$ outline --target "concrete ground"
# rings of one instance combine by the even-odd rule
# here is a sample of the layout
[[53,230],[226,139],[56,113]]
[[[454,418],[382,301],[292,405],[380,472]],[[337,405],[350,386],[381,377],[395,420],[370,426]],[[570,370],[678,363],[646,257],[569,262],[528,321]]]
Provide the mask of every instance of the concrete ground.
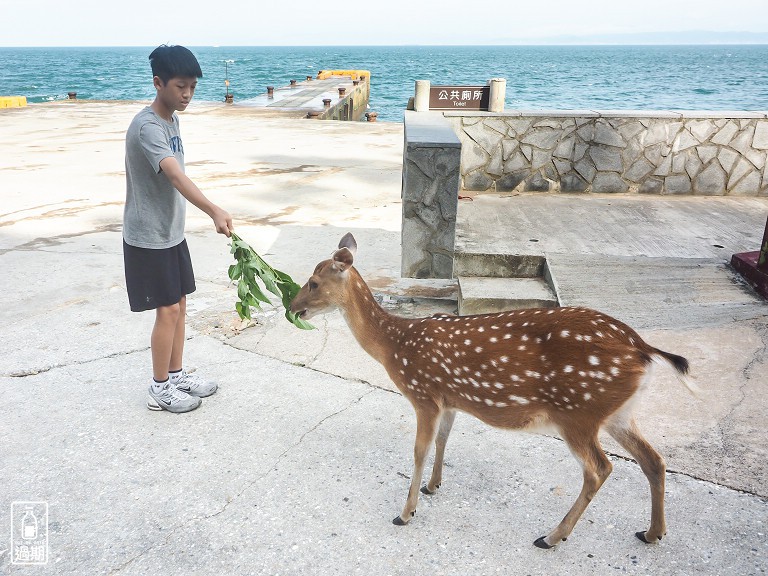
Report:
[[[190,206],[187,229],[199,289],[189,298],[187,364],[220,383],[220,390],[192,414],[151,413],[143,405],[150,372],[149,335],[154,315],[128,311],[121,257],[124,131],[141,104],[74,102],[5,110],[0,113],[0,387],[0,527],[0,574],[616,574],[764,574],[768,568],[768,490],[765,443],[768,352],[768,309],[725,265],[731,253],[757,249],[768,213],[768,199],[566,196],[479,196],[460,205],[460,244],[466,249],[546,253],[564,304],[589,304],[628,322],[653,345],[688,357],[705,397],[695,400],[662,368],[637,414],[640,427],[667,459],[667,537],[657,546],[642,545],[632,534],[648,526],[650,506],[647,484],[637,465],[606,441],[615,470],[566,542],[549,552],[531,545],[557,523],[578,494],[581,476],[578,465],[558,438],[502,432],[460,415],[449,443],[443,487],[434,497],[421,496],[417,517],[405,528],[390,524],[403,505],[410,477],[415,423],[411,407],[352,338],[338,313],[317,320],[318,331],[302,332],[287,324],[278,308],[263,311],[253,326],[243,327],[233,311],[236,294],[225,273],[231,260],[226,238],[216,235],[208,218]],[[340,123],[268,118],[238,107],[195,105],[181,117],[188,173],[212,199],[233,213],[237,232],[272,264],[301,283],[349,230],[358,240],[357,268],[394,311],[411,316],[451,307],[452,283],[430,284],[399,280],[401,124]],[[43,567],[11,564],[11,502],[48,502],[49,562]]]

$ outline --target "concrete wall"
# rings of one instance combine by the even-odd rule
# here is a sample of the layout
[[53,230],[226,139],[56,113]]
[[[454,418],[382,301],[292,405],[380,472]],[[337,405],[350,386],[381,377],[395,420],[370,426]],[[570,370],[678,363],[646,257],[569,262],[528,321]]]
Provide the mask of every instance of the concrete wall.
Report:
[[768,114],[753,112],[712,113],[708,112],[676,113],[672,112],[511,111],[503,113],[444,113],[461,142],[461,187],[474,191],[525,191],[676,194],[768,196]]
[[450,126],[439,112],[405,112],[402,194],[402,237],[401,276],[415,278],[451,278],[453,273],[453,263],[461,152],[461,144]]

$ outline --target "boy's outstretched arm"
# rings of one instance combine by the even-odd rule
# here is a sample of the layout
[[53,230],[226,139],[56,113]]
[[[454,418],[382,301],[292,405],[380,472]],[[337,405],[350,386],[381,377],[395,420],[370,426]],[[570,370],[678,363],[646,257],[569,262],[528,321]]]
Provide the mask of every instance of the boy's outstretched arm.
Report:
[[210,201],[190,178],[186,176],[175,157],[166,157],[160,163],[161,170],[176,189],[191,203],[211,217],[218,233],[224,234],[229,237],[233,228],[232,219],[229,213]]

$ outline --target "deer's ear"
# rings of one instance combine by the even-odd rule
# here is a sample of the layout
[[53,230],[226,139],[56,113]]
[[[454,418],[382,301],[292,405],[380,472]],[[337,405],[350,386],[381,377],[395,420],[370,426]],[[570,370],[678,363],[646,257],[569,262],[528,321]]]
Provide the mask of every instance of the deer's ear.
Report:
[[354,256],[352,251],[348,247],[343,247],[335,252],[333,256],[333,266],[335,270],[342,272],[346,270],[353,264]]
[[346,233],[339,242],[338,249],[346,248],[350,251],[353,256],[356,254],[357,246],[356,242],[353,235],[350,233]]

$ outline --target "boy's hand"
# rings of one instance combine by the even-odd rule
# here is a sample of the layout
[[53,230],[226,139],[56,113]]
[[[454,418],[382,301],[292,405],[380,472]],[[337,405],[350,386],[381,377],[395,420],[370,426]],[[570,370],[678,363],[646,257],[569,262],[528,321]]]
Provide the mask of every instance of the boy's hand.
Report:
[[232,218],[228,212],[220,208],[215,207],[211,216],[215,225],[217,233],[223,234],[229,238],[233,229]]

